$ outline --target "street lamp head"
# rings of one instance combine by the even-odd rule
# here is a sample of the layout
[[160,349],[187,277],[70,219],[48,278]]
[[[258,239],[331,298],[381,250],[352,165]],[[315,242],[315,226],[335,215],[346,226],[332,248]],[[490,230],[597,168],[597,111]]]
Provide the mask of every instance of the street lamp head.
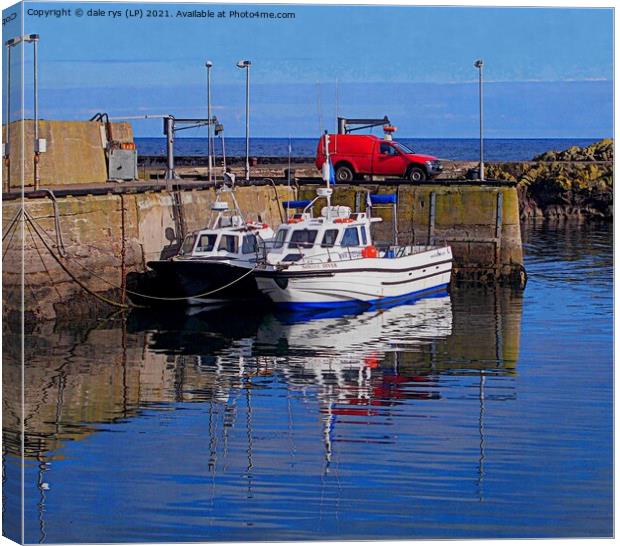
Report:
[[205,65],[207,68],[211,68],[213,65],[212,61],[208,60],[209,61],[206,61]]
[[247,60],[241,60],[237,62],[236,66],[239,68],[249,68],[250,64],[251,66],[251,61]]
[[474,67],[480,69],[483,67],[483,63],[484,64],[482,59],[475,60]]

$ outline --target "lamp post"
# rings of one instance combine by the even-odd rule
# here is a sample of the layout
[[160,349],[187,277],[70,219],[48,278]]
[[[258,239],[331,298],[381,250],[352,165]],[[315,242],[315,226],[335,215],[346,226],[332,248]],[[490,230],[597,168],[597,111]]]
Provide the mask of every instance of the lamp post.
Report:
[[11,48],[23,43],[33,43],[34,52],[33,63],[34,69],[33,77],[34,127],[34,139],[33,143],[34,155],[34,190],[39,189],[39,157],[40,153],[45,151],[45,141],[39,138],[38,107],[38,61],[37,50],[39,39],[39,34],[28,34],[10,39],[5,42],[7,50],[7,94],[5,145],[4,156],[7,175],[7,180],[6,191],[10,192],[10,112],[11,90],[10,86],[11,72]]
[[7,50],[7,75],[6,79],[7,83],[6,102],[6,111],[5,122],[6,126],[5,133],[4,156],[5,167],[7,179],[6,188],[6,193],[10,192],[10,110],[11,88],[10,78],[11,72],[11,52],[12,40],[10,40],[5,43]]
[[245,132],[246,140],[246,151],[245,174],[245,180],[249,181],[250,177],[249,160],[249,127],[250,105],[250,96],[249,92],[250,76],[250,70],[251,62],[248,60],[240,60],[236,66],[241,69],[246,69],[246,134]]
[[34,100],[34,189],[38,191],[40,184],[40,172],[39,167],[40,153],[45,150],[45,146],[41,142],[39,138],[38,102],[38,46],[39,38],[38,34],[32,34],[27,37],[27,41],[31,41],[33,44],[33,72]]
[[484,151],[483,128],[483,66],[484,64],[482,59],[479,59],[474,62],[474,67],[478,69],[479,73],[479,116],[480,138],[480,171],[479,173],[481,182],[485,180],[484,167]]
[[212,157],[213,153],[212,134],[212,126],[211,105],[211,70],[213,63],[208,60],[205,65],[207,69],[207,86],[208,126],[207,124],[208,132],[208,171],[209,181],[212,182],[212,174],[213,162]]

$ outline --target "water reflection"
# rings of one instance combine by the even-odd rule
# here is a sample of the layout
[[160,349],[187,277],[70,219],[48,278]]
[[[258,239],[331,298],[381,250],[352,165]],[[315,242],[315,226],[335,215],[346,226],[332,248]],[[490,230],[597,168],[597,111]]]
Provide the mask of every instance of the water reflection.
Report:
[[[353,315],[287,315],[236,307],[182,314],[147,311],[86,324],[40,324],[26,339],[24,420],[26,541],[65,542],[346,539],[351,538],[597,536],[611,533],[611,308],[612,248],[607,230],[580,233],[531,229],[525,233],[530,279],[525,295],[505,289],[455,288],[450,295]],[[20,490],[21,400],[18,338],[4,331],[3,495],[17,506]],[[5,512],[5,529],[19,529],[19,519]]]
[[[188,402],[194,403],[203,417],[205,472],[214,477],[236,468],[247,498],[253,498],[255,477],[264,471],[264,450],[271,452],[281,466],[294,464],[298,442],[309,452],[322,453],[320,466],[317,459],[309,472],[325,476],[333,472],[335,445],[347,446],[339,454],[357,466],[367,457],[356,454],[358,446],[394,446],[397,452],[408,447],[401,443],[408,425],[415,422],[424,438],[426,422],[438,419],[427,406],[417,405],[452,397],[479,400],[478,413],[468,415],[466,426],[477,428],[477,452],[472,478],[477,484],[474,496],[483,497],[484,447],[485,375],[513,375],[519,347],[520,295],[498,289],[454,293],[382,310],[336,316],[332,314],[307,316],[251,311],[234,307],[184,314],[133,312],[125,319],[120,317],[70,329],[65,325],[41,324],[26,341],[24,445],[30,479],[26,486],[32,519],[27,526],[34,533],[36,515],[38,540],[46,541],[46,506],[54,496],[54,479],[48,475],[55,462],[74,457],[71,445],[115,430],[124,423],[139,422],[153,410],[182,410]],[[16,391],[4,390],[3,433],[5,456],[20,454],[20,401]],[[4,385],[18,385],[21,373],[16,358],[5,360]],[[489,396],[498,399],[515,397],[514,389],[509,384]],[[456,390],[451,386],[450,376],[466,378],[468,388]],[[463,427],[462,418],[444,426],[448,433]],[[269,425],[264,419],[278,405],[278,414]],[[106,455],[100,453],[93,465],[105,465]],[[9,353],[18,349],[5,334]],[[79,540],[100,540],[104,535],[90,535]],[[57,529],[51,536],[71,541]],[[143,528],[142,540],[156,540]],[[177,435],[191,437],[191,431],[180,429]],[[12,478],[5,478],[5,491],[11,489]]]

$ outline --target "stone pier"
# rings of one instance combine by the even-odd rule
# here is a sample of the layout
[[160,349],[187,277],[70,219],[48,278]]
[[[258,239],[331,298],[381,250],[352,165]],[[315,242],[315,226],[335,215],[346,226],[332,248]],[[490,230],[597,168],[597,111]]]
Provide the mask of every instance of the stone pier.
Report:
[[[31,220],[23,223],[20,200],[3,201],[3,259],[4,315],[9,317],[19,315],[23,290],[26,321],[33,321],[85,315],[97,316],[121,303],[121,296],[128,274],[145,271],[148,260],[168,257],[173,253],[186,233],[207,226],[210,216],[210,206],[217,196],[214,188],[102,193],[98,195],[65,195],[56,198],[56,207],[51,196],[35,194],[24,200],[24,210]],[[350,206],[354,210],[365,210],[367,193],[396,193],[398,197],[398,241],[402,243],[431,244],[451,244],[454,256],[454,279],[458,282],[525,284],[519,220],[518,201],[515,187],[464,185],[387,186],[367,185],[336,186],[332,203]],[[316,184],[298,187],[267,185],[239,187],[235,193],[243,211],[275,227],[285,218],[281,202],[288,199],[309,198],[315,196]],[[385,220],[373,226],[375,241],[391,241],[395,237],[392,207],[376,208],[372,212]],[[22,265],[26,282],[21,286]]]

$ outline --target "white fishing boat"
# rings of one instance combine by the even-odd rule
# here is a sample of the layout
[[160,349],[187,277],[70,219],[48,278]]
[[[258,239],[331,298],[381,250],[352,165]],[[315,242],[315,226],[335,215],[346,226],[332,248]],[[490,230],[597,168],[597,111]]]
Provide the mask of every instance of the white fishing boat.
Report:
[[[293,214],[286,223],[279,226],[274,239],[255,273],[259,289],[279,306],[294,310],[357,305],[381,305],[446,290],[450,281],[452,262],[452,254],[450,246],[420,245],[373,245],[371,225],[382,220],[372,217],[371,206],[364,212],[352,212],[349,207],[331,205],[332,188],[322,187],[317,190],[317,197],[306,205],[302,212]],[[318,199],[326,199],[327,205],[323,207],[319,217],[314,217],[311,210]],[[386,196],[381,196],[383,202],[387,201]]]
[[[211,304],[236,299],[247,299],[260,295],[253,272],[256,266],[260,245],[273,238],[274,233],[269,225],[260,221],[245,220],[232,190],[222,188],[211,208],[214,217],[209,227],[192,232],[186,236],[176,256],[166,260],[148,261],[147,266],[156,272],[160,286],[165,285],[169,299],[180,300],[189,305]],[[220,198],[224,194],[231,199],[233,206]]]
[[[327,187],[319,187],[315,198],[303,206],[302,211],[289,217],[287,223],[280,225],[273,241],[255,272],[258,288],[278,306],[294,310],[362,305],[380,306],[446,290],[450,281],[452,262],[452,252],[450,246],[397,245],[398,228],[394,230],[395,245],[374,245],[370,225],[383,219],[371,216],[373,203],[392,203],[394,221],[397,226],[396,195],[368,195],[366,212],[354,212],[347,206],[331,206],[333,174],[329,154],[329,135],[324,138],[326,159],[323,165],[323,178]],[[319,217],[313,217],[314,203],[323,198],[326,202]]]

